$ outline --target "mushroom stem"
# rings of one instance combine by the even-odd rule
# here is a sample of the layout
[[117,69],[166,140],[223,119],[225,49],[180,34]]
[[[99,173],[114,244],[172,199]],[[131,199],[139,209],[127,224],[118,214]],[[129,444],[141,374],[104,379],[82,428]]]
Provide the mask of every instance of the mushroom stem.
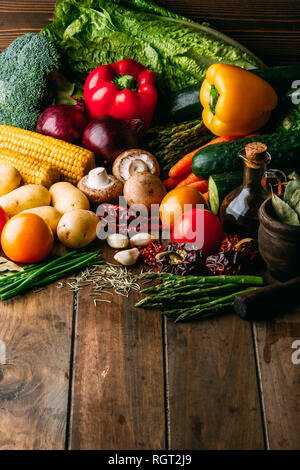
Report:
[[88,173],[88,177],[86,183],[89,188],[96,189],[100,189],[104,186],[108,185],[109,183],[109,178],[106,171],[104,167],[100,167],[93,169]]

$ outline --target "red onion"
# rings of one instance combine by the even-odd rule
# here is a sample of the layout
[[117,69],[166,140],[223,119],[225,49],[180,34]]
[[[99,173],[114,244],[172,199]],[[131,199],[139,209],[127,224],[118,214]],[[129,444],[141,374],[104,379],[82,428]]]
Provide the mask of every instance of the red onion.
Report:
[[66,105],[64,104],[51,106],[45,109],[38,119],[36,127],[36,131],[45,135],[51,136],[74,144],[79,144],[84,130],[87,124],[87,119],[85,115],[85,109],[82,101],[78,100],[76,105]]
[[111,162],[121,153],[126,150],[138,147],[138,140],[134,130],[132,130],[129,123],[110,116],[102,116],[90,122],[85,129],[82,138],[82,145],[86,148],[93,151],[96,157],[97,163]]

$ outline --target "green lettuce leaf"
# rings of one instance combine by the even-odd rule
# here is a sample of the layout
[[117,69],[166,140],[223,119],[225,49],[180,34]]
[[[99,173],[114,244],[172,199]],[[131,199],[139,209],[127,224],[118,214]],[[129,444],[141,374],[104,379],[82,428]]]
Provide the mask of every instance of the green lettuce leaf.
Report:
[[203,80],[208,66],[216,62],[224,62],[238,65],[250,69],[263,65],[259,59],[233,40],[205,25],[201,25],[171,12],[151,1],[145,0],[59,0],[56,5],[54,21],[41,32],[54,38],[64,58],[66,68],[72,73],[72,78],[82,83],[90,71],[102,64],[108,64],[126,58],[133,58],[156,72],[161,90],[166,92],[178,90]]

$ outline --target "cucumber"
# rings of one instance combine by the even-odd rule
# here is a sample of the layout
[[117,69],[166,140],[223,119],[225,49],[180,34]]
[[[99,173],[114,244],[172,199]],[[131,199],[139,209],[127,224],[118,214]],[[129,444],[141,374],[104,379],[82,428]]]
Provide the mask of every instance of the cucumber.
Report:
[[193,120],[201,117],[202,112],[203,108],[200,102],[200,93],[201,83],[186,88],[178,92],[172,94],[168,106],[167,117],[170,122],[176,122],[188,120]]
[[243,171],[238,171],[236,172],[231,172],[213,175],[210,176],[208,182],[208,189],[209,199],[211,211],[213,214],[218,215],[219,209],[224,198],[233,190],[243,183]]
[[[177,122],[199,118],[201,116],[203,108],[200,102],[200,91],[202,83],[199,83],[172,94],[167,105],[167,117],[170,122]],[[265,80],[275,89],[279,96],[283,95],[291,88],[292,84],[295,80],[299,80],[300,74],[300,66],[296,65],[294,66],[282,66],[249,70]]]
[[228,142],[210,145],[201,149],[194,155],[192,163],[192,170],[195,175],[206,179],[212,174],[217,174],[232,171],[241,170],[242,166],[242,161],[237,157],[238,152],[251,142],[260,142],[265,143],[272,158],[272,167],[279,168],[284,168],[290,166],[296,169],[300,166],[300,130],[288,131],[281,133],[269,134],[244,138],[232,140]]

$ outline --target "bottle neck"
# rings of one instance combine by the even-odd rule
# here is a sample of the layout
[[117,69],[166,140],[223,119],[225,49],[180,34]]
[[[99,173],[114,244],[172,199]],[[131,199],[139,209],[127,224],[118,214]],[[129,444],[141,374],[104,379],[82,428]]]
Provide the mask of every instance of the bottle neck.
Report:
[[243,186],[251,189],[257,191],[261,191],[262,189],[262,179],[266,170],[266,165],[261,166],[263,167],[257,168],[250,168],[246,165],[245,164],[244,171],[243,182]]

